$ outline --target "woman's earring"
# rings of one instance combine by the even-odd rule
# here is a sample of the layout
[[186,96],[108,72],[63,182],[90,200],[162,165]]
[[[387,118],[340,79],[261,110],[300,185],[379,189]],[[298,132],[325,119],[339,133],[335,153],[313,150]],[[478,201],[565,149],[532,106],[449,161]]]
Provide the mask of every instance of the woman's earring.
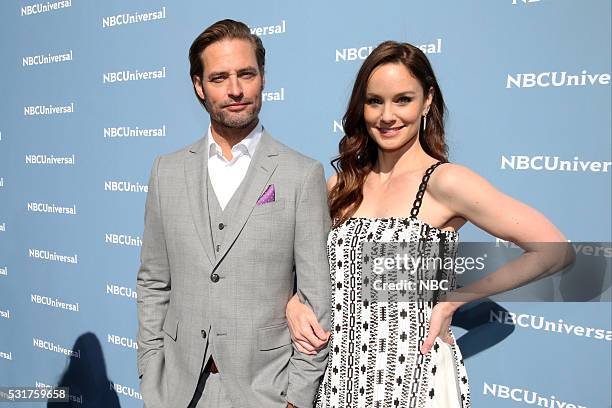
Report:
[[423,128],[424,132],[426,130],[427,122],[427,114],[426,112],[424,116],[423,114]]

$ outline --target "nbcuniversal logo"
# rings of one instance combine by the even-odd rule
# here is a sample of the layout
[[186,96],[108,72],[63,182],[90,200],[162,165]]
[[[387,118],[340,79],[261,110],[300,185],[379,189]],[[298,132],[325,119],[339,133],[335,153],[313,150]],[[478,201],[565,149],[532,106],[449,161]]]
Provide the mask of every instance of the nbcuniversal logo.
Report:
[[516,155],[508,156],[502,155],[500,168],[503,170],[523,170],[546,171],[579,172],[600,172],[607,173],[612,165],[612,161],[585,161],[576,156],[571,160],[561,160],[559,156],[548,156],[538,155],[534,156],[520,155]]
[[506,89],[515,88],[531,88],[538,87],[542,88],[553,87],[579,87],[603,85],[610,85],[612,76],[608,73],[601,73],[591,74],[586,70],[582,70],[580,74],[569,74],[565,71],[557,72],[523,73],[508,74],[506,80]]
[[[362,60],[366,59],[373,50],[374,46],[370,45],[365,46],[344,48],[335,50],[335,62],[342,62],[347,61]],[[438,38],[432,42],[429,43],[414,45],[426,54],[441,54],[442,52],[443,38]]]

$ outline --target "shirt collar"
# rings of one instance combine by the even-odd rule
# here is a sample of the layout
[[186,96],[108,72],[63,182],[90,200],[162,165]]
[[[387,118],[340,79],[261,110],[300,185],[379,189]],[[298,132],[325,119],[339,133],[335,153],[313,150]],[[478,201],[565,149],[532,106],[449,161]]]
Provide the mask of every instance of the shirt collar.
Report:
[[[263,127],[261,123],[258,123],[252,131],[241,141],[232,147],[232,151],[238,151],[240,150],[252,157],[261,138],[263,133]],[[209,124],[208,131],[208,156],[209,158],[217,154],[222,157],[222,151],[220,146],[215,141],[212,135],[211,127]]]

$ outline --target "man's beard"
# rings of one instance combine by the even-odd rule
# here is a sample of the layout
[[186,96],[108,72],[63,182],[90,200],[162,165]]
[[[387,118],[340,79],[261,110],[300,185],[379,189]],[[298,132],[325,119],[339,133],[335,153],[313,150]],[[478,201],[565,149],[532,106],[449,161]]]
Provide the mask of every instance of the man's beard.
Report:
[[208,97],[204,101],[204,105],[210,116],[212,121],[216,122],[227,128],[234,129],[243,129],[248,127],[258,120],[258,115],[261,109],[261,98],[255,98],[251,100],[242,100],[239,102],[251,102],[244,111],[235,113],[223,110],[223,107],[235,102],[231,101],[220,105],[222,107],[218,108],[211,106]]

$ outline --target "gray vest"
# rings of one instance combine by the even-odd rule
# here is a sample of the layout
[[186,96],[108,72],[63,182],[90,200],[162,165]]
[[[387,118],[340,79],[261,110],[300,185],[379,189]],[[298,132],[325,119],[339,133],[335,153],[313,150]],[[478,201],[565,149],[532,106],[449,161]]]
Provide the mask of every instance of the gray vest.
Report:
[[[211,235],[213,246],[213,251],[215,259],[225,244],[225,233],[229,224],[233,219],[233,214],[235,213],[241,192],[243,190],[244,180],[238,187],[227,204],[224,210],[221,209],[220,205],[210,181],[210,177],[207,177],[207,181],[208,185],[207,192],[208,209]],[[247,175],[245,175],[246,180]]]
[[[244,181],[240,184],[227,204],[224,210],[222,210],[211,183],[209,175],[207,177],[207,197],[208,211],[211,235],[213,246],[213,253],[216,260],[225,242],[225,234],[228,229],[229,223],[233,220],[232,216],[236,210],[239,200],[240,194],[243,189]],[[204,364],[202,365],[202,369],[210,357],[214,355],[214,351],[211,343],[207,339]],[[216,273],[222,275],[223,271],[220,269]],[[207,330],[210,332],[211,327]]]

